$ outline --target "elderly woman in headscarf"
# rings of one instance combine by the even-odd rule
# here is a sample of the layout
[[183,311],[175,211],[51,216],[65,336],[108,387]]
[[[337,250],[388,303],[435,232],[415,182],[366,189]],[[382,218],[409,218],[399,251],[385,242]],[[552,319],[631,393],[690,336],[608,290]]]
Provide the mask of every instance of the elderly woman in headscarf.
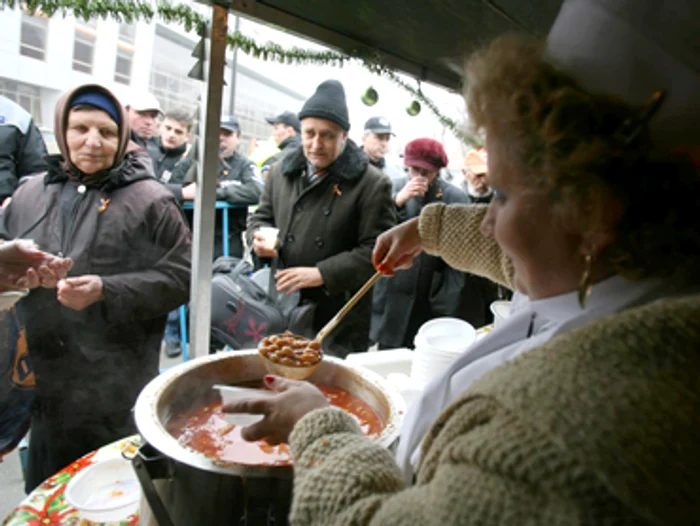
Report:
[[700,164],[693,153],[700,143],[698,43],[700,3],[679,1],[659,5],[646,2],[571,0],[565,3],[545,46],[528,38],[500,38],[469,61],[464,78],[470,119],[487,135],[489,183],[495,193],[490,207],[431,205],[417,219],[398,226],[377,239],[374,264],[388,274],[407,265],[423,249],[455,266],[490,277],[517,290],[509,321],[473,345],[428,387],[403,424],[397,458],[362,436],[352,418],[330,407],[312,384],[269,377],[265,382],[280,394],[265,400],[243,400],[227,410],[262,413],[266,418],[241,431],[246,438],[268,437],[272,442],[289,438],[296,467],[292,524],[691,524],[700,516],[700,462],[696,453],[700,437],[699,348],[700,220],[695,203],[700,192]]
[[18,314],[26,329],[27,342],[36,376],[36,398],[32,416],[26,484],[27,492],[83,454],[136,431],[130,411],[141,388],[158,373],[159,351],[167,313],[188,299],[191,237],[180,208],[171,193],[154,179],[149,154],[129,140],[130,130],[125,110],[111,92],[99,85],[84,85],[62,96],[55,109],[55,132],[61,155],[49,156],[49,172],[32,177],[19,186],[3,216],[3,238],[31,238],[41,250],[74,261],[67,277],[35,289],[17,304]]

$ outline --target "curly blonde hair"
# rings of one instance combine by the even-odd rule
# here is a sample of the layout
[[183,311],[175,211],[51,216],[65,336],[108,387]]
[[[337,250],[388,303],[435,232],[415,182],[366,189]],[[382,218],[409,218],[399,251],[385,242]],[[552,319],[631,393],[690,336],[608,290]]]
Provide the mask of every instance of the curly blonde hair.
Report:
[[657,153],[645,127],[631,142],[621,133],[625,124],[637,120],[642,109],[611,96],[591,93],[582,88],[577,81],[547,60],[543,42],[525,36],[504,36],[470,57],[467,63],[465,95],[470,120],[476,131],[493,135],[507,141],[511,163],[521,168],[528,186],[545,190],[566,224],[575,224],[584,229],[602,214],[600,199],[601,192],[611,195],[623,205],[623,213],[617,225],[615,241],[602,254],[619,274],[632,278],[672,272],[680,262],[700,259],[700,221],[695,202],[700,196],[700,178],[697,169],[682,155],[662,155]]

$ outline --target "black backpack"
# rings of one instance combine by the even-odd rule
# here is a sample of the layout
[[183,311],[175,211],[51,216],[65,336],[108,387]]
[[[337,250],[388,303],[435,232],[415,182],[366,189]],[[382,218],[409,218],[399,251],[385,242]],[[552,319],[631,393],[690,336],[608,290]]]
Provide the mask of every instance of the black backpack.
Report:
[[250,262],[236,258],[224,257],[217,259],[214,264],[212,281],[211,334],[212,339],[233,349],[255,348],[263,337],[283,332],[287,325],[285,317],[274,299],[268,296],[265,290],[250,278],[253,268]]

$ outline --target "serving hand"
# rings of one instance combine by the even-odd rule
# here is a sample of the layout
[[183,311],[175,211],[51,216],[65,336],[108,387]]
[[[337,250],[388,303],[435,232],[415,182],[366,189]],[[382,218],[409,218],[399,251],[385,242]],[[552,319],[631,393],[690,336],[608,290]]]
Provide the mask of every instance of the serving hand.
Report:
[[227,413],[243,413],[264,415],[263,419],[241,430],[241,435],[245,440],[254,441],[264,438],[269,444],[273,445],[288,441],[291,432],[297,422],[305,415],[315,409],[329,406],[329,402],[323,393],[311,383],[304,381],[292,380],[268,374],[264,379],[265,385],[270,389],[279,394],[272,396],[237,400],[224,406],[223,411]]

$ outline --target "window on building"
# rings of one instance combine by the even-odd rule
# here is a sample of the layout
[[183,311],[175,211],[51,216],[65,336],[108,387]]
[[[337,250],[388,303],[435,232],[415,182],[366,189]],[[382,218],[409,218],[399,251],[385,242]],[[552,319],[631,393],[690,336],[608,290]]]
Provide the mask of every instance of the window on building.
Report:
[[8,79],[0,78],[0,95],[4,96],[20,105],[31,114],[36,125],[41,126],[42,122],[41,115],[41,93],[38,87]]
[[161,103],[164,111],[173,108],[180,108],[190,112],[196,108],[196,101],[201,92],[201,82],[188,78],[187,74],[193,63],[191,51],[195,44],[185,46],[179,42],[174,41],[156,33],[154,43],[150,82],[149,89]]
[[133,60],[133,49],[125,49],[118,43],[114,80],[121,83],[129,85],[131,81],[131,75]]
[[84,72],[91,75],[93,65],[96,36],[96,22],[88,23],[76,25],[75,34],[73,60],[73,70]]
[[265,119],[267,116],[279,114],[283,109],[275,104],[256,96],[249,91],[241,89],[237,92],[236,101],[235,112],[240,121],[243,137],[246,138],[254,137],[259,140],[267,139],[270,134],[270,126]]
[[48,19],[42,16],[33,16],[23,11],[22,16],[20,43],[20,54],[29,57],[44,61],[45,56],[48,27]]
[[116,59],[114,79],[117,82],[128,85],[131,83],[132,68],[135,50],[134,46],[136,31],[136,26],[132,24],[121,23],[119,28]]
[[119,27],[119,31],[118,36],[119,41],[128,44],[135,44],[136,29],[136,25],[127,23],[121,23]]

